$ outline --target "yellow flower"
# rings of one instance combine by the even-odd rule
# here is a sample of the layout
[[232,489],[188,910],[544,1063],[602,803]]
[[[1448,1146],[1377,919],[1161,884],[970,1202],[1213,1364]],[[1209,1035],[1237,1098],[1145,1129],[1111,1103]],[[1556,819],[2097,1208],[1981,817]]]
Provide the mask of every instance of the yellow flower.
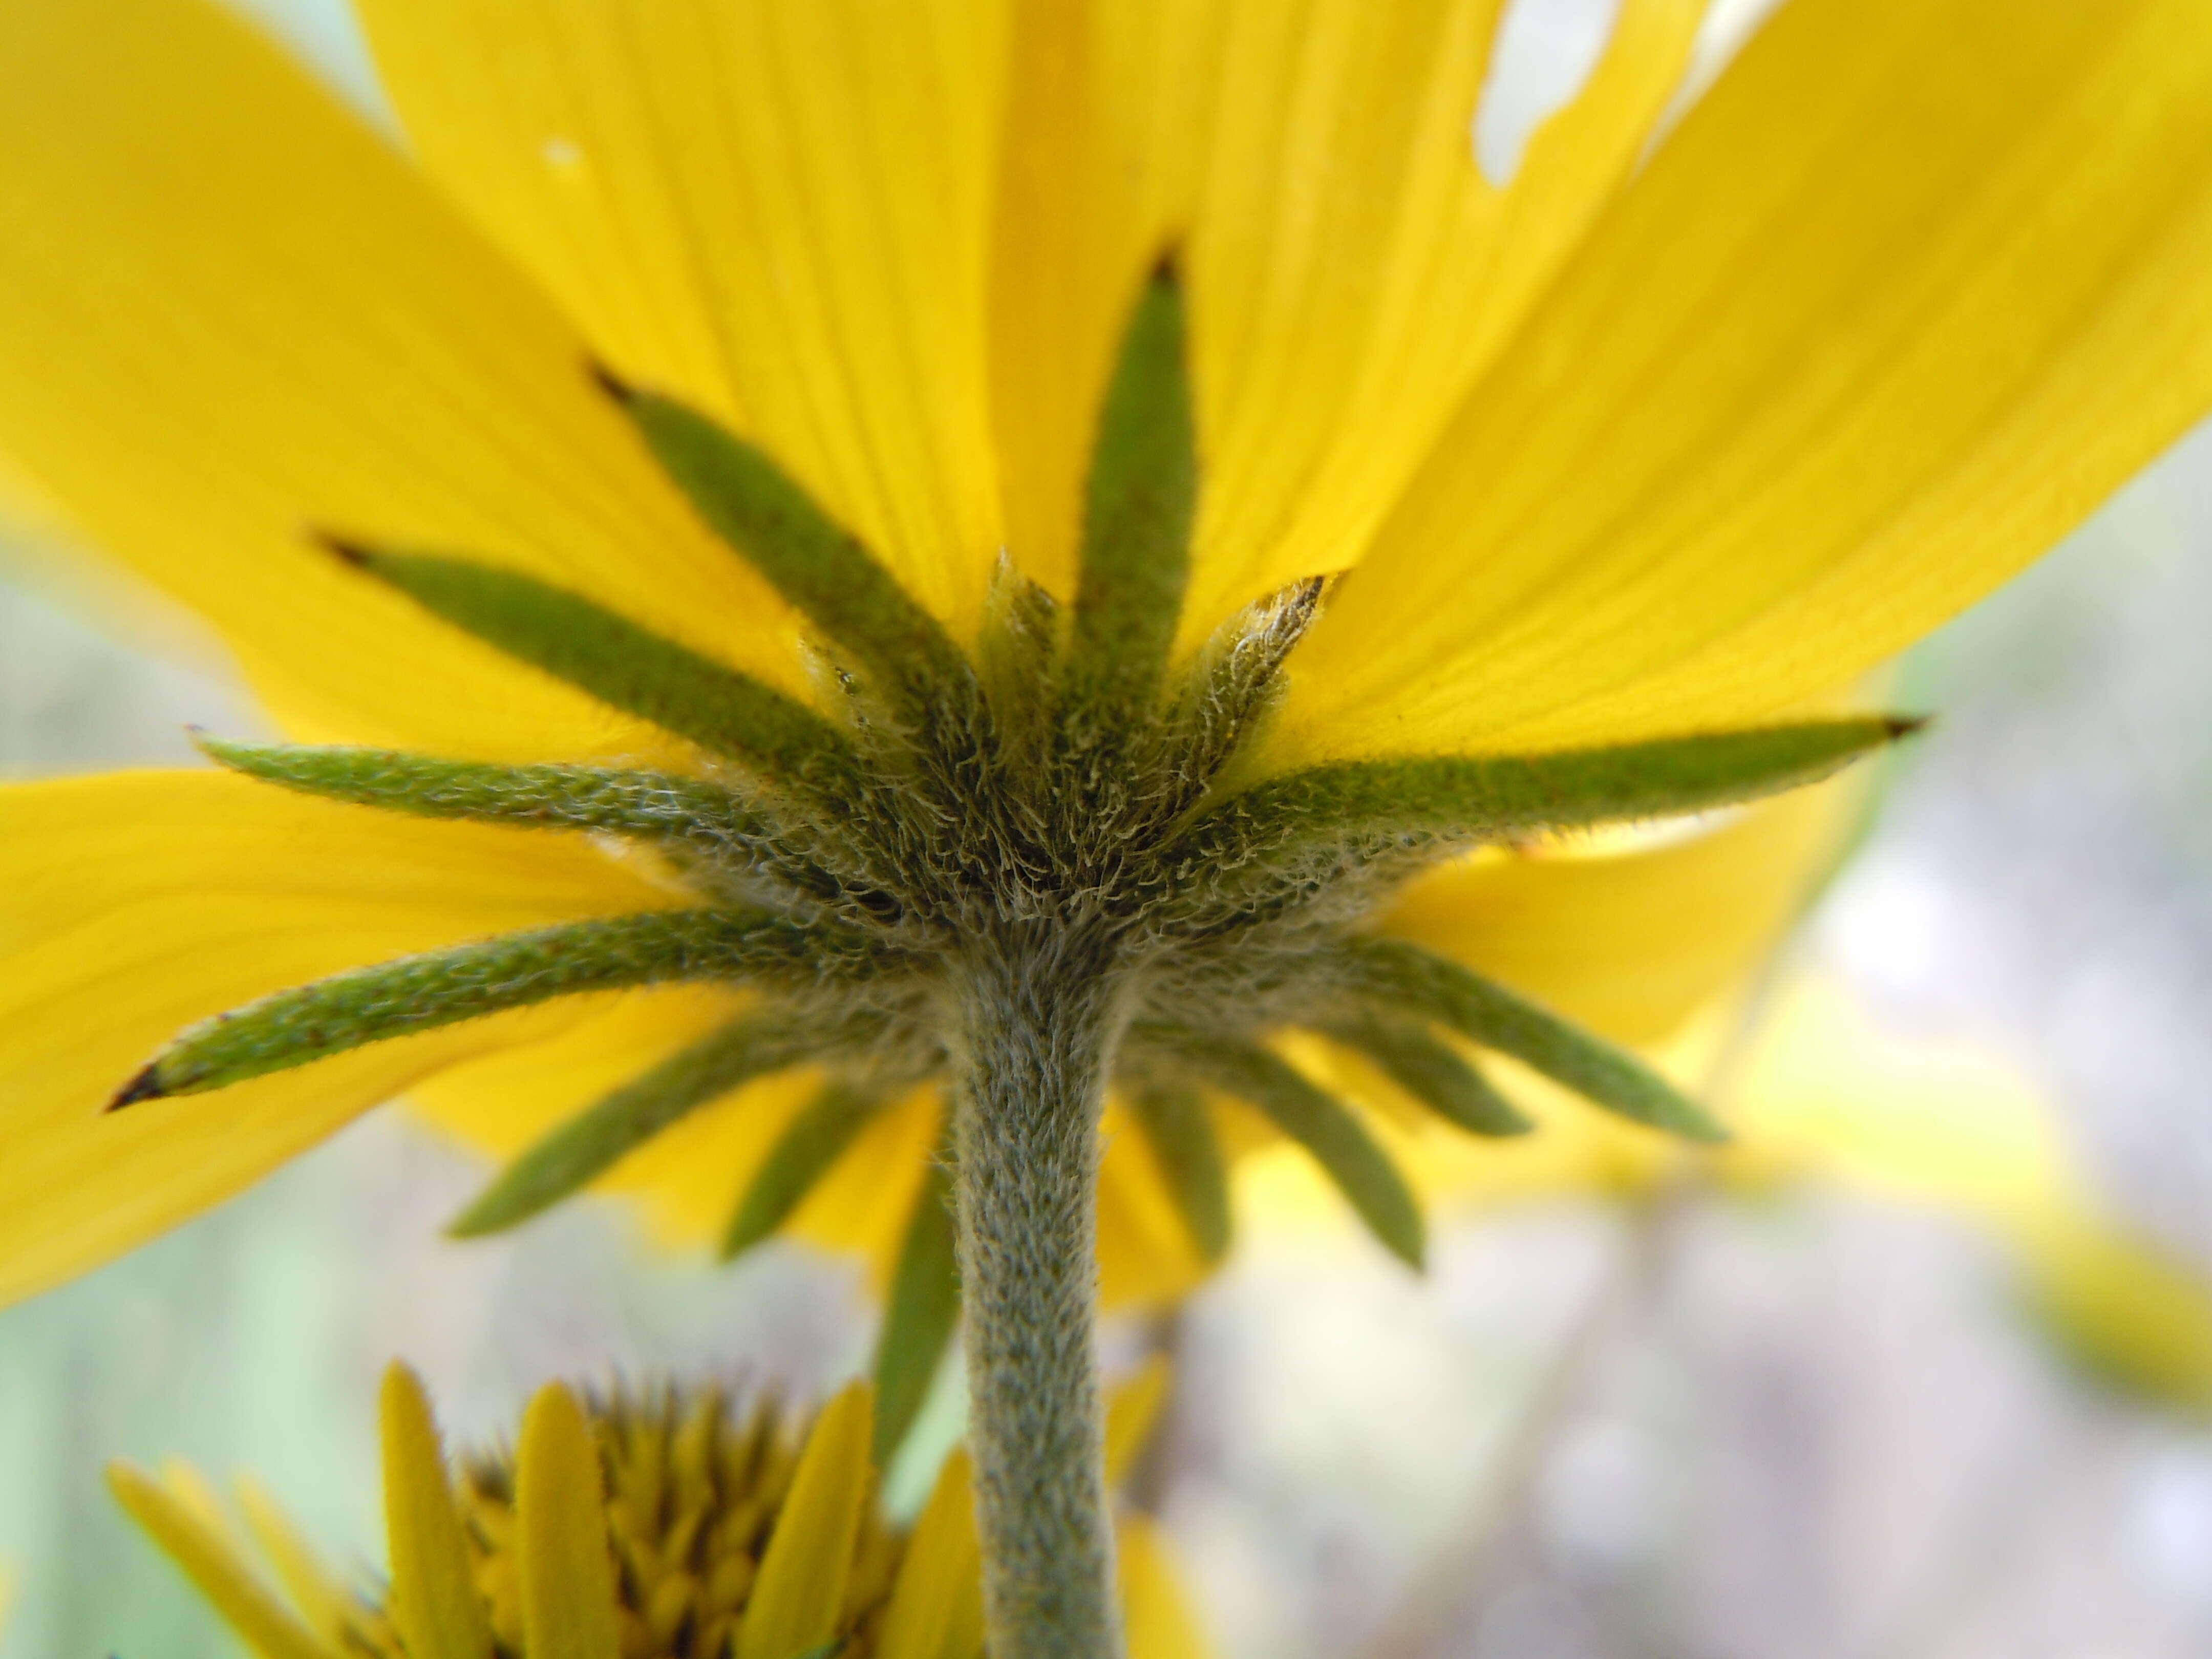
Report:
[[[982,1632],[977,1555],[964,1453],[954,1453],[911,1530],[893,1530],[876,1510],[867,1388],[855,1384],[834,1397],[811,1422],[792,1423],[769,1401],[738,1412],[720,1390],[664,1388],[579,1400],[561,1384],[548,1384],[530,1404],[514,1448],[446,1462],[427,1398],[412,1372],[397,1363],[386,1372],[380,1404],[389,1577],[353,1581],[327,1567],[259,1486],[238,1482],[235,1510],[191,1467],[173,1464],[157,1477],[122,1463],[109,1471],[117,1498],[262,1659],[334,1659],[362,1655],[420,1659],[648,1659],[682,1654],[690,1659],[979,1659]],[[1157,1528],[1133,1510],[1121,1516],[1118,1539],[1131,1659],[1202,1659],[1206,1650]],[[1109,1472],[1115,1480],[1147,1437],[1165,1384],[1158,1365],[1134,1376],[1115,1396],[1109,1429]]]
[[[1300,653],[1273,763],[1364,749],[1526,748],[1768,715],[1899,644],[2044,546],[2203,404],[2197,9],[2159,3],[2033,21],[1964,2],[1881,12],[1799,0],[1626,186],[1688,46],[1694,6],[1632,4],[1583,96],[1540,132],[1510,188],[1485,184],[1462,151],[1492,6],[1334,16],[1301,33],[1203,8],[1027,10],[945,3],[865,31],[834,10],[674,7],[647,24],[610,9],[372,4],[366,21],[422,166],[465,216],[238,27],[179,0],[71,0],[8,13],[13,95],[0,146],[23,224],[0,275],[0,441],[88,537],[202,613],[294,730],[512,759],[665,753],[666,741],[347,576],[302,541],[303,524],[361,526],[497,556],[791,687],[788,607],[717,550],[574,371],[588,350],[697,399],[780,455],[939,614],[972,633],[997,547],[1065,592],[1083,447],[1129,268],[1172,229],[1188,242],[1205,490],[1185,636],[1290,578],[1362,562]],[[451,1069],[486,1051],[594,1083],[703,1029],[719,999],[690,991],[463,1026],[120,1122],[90,1109],[137,1059],[192,1018],[356,961],[656,902],[650,882],[588,847],[325,810],[221,777],[151,776],[39,786],[9,804],[8,1289],[45,1285],[223,1194],[372,1102],[441,1071],[433,1115],[501,1150],[521,1139],[496,1066]],[[1132,1294],[1170,1288],[1193,1267],[1134,1158],[1109,1160],[1105,1221],[1149,1247],[1106,1255]],[[768,1085],[741,1134],[757,1151],[798,1091]],[[1900,167],[1875,138],[1944,108]],[[1546,951],[1565,928],[1535,913],[1501,955]],[[742,1189],[744,1147],[721,1146],[719,1200]],[[589,1095],[535,1091],[541,1124]],[[861,1205],[880,1243],[900,1206]],[[850,1202],[801,1219],[848,1231]]]
[[[372,5],[366,17],[422,170],[406,166],[244,29],[189,0],[68,0],[0,12],[11,82],[0,161],[27,224],[0,254],[0,443],[60,520],[204,617],[291,730],[501,760],[639,758],[695,769],[697,750],[506,656],[336,562],[304,532],[325,526],[477,552],[605,605],[787,692],[805,689],[791,605],[715,542],[580,368],[589,354],[692,398],[780,458],[961,638],[973,638],[999,548],[1065,592],[1078,470],[1129,275],[1177,227],[1192,271],[1197,413],[1209,463],[1182,629],[1193,640],[1285,578],[1349,562],[1412,481],[1463,471],[1446,419],[1529,314],[1535,289],[1606,215],[1687,50],[1689,8],[1635,5],[1583,100],[1540,134],[1510,190],[1484,185],[1444,116],[1474,100],[1486,43],[1483,11],[1336,21],[1304,71],[1257,14],[1218,40],[1200,15],[918,7],[890,30],[815,9],[670,7],[644,23],[614,8]],[[692,985],[514,1012],[111,1118],[96,1109],[147,1054],[193,1020],[359,963],[677,902],[665,872],[577,839],[345,810],[221,775],[155,774],[37,784],[5,797],[0,1109],[11,1150],[0,1206],[0,1296],[38,1290],[193,1212],[410,1084],[434,1121],[505,1154],[727,1019],[741,998]],[[805,1070],[746,1088],[614,1170],[617,1181],[657,1189],[679,1231],[719,1233],[817,1085]],[[824,1191],[775,1220],[895,1257],[939,1127],[926,1090],[862,1125]],[[1107,1295],[1120,1301],[1173,1293],[1202,1263],[1139,1135],[1112,1134],[1100,1200]],[[1571,875],[1538,883],[1560,902],[1441,942],[1479,968],[1575,955]],[[1696,974],[1706,940],[1617,938],[1599,957],[1606,977]],[[1297,674],[1272,765],[1322,752],[1319,675]],[[2063,521],[2049,514],[1967,559],[1982,582]],[[1304,649],[1343,651],[1355,599],[1398,577],[1349,586]],[[1780,47],[1750,59],[1739,101],[1798,71]],[[1422,568],[1475,569],[1481,538],[1442,538]],[[1331,179],[1310,223],[1273,193],[1306,178]],[[1730,191],[1737,165],[1711,155],[1679,164]],[[1295,71],[1316,76],[1310,111],[1278,110]],[[1401,747],[1390,699],[1358,717]],[[1416,70],[1428,102],[1375,95]],[[1821,659],[1824,678],[1869,654],[1856,647]],[[1485,274],[1443,283],[1438,259]]]
[[[1459,1127],[1502,1136],[1527,1124],[1439,1030],[1512,1057],[1615,1112],[1697,1139],[1717,1126],[1650,1068],[1532,1000],[1537,964],[1622,870],[1496,879],[1559,901],[1456,951],[1401,903],[1466,848],[1728,805],[1817,779],[1911,723],[1813,717],[1823,699],[2037,555],[2212,402],[2212,16],[2198,0],[1791,0],[1678,119],[1669,114],[1701,11],[1691,0],[1626,0],[1589,82],[1497,185],[1471,153],[1498,2],[666,0],[362,0],[404,154],[202,0],[0,0],[0,447],[58,519],[205,620],[291,737],[343,748],[208,744],[228,771],[35,784],[0,803],[8,903],[0,981],[0,1294],[48,1285],[224,1196],[373,1103],[420,1084],[437,1117],[514,1146],[523,1073],[543,1124],[462,1225],[506,1225],[660,1145],[679,1182],[720,1182],[726,1248],[787,1224],[835,1164],[875,1172],[807,1224],[895,1241],[888,1354],[926,1354],[951,1328],[953,1246],[933,1149],[951,1149],[983,1521],[993,1563],[1049,1563],[1052,1584],[993,1580],[994,1642],[1008,1659],[1110,1647],[1092,1425],[1018,1447],[1020,1425],[1091,1423],[1095,1231],[1130,1294],[1172,1285],[1227,1242],[1218,1092],[1302,1145],[1392,1249],[1419,1261],[1422,1215],[1372,1123],[1318,1087],[1300,1048],[1357,1051]],[[913,1398],[918,1364],[886,1378],[885,1421]],[[1135,1133],[1100,1135],[1109,1085]]]

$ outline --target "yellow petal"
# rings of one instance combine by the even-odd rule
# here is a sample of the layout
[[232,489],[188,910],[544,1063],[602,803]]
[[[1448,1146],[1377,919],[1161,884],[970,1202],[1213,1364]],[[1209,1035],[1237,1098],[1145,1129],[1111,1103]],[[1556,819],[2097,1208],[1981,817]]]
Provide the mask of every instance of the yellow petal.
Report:
[[1538,133],[1509,185],[1492,185],[1475,168],[1470,136],[1501,0],[1427,0],[1382,7],[1342,0],[1283,6],[1224,0],[1084,6],[1039,0],[1018,7],[993,275],[993,395],[1004,467],[1009,547],[1031,573],[1065,593],[1071,580],[1077,501],[1106,369],[1141,270],[1170,242],[1182,245],[1194,283],[1194,344],[1206,474],[1185,638],[1204,632],[1241,602],[1296,577],[1340,568],[1364,540],[1434,441],[1455,402],[1625,173],[1678,77],[1702,7],[1696,0],[1628,0],[1583,94]]
[[531,1659],[615,1659],[618,1650],[614,1565],[608,1544],[601,1461],[580,1410],[566,1387],[553,1382],[538,1390],[526,1413],[516,1455],[519,1568],[524,1647]]
[[313,1633],[328,1646],[343,1649],[356,1605],[351,1585],[328,1569],[268,1491],[250,1477],[240,1476],[234,1480],[233,1491],[248,1532]]
[[2027,1269],[2034,1306],[2074,1356],[2108,1380],[2167,1403],[2201,1412],[2212,1408],[2212,1285],[2174,1255],[2105,1221],[2083,1206],[2054,1205],[2021,1220],[2012,1233]]
[[1206,131],[1219,74],[1220,0],[1173,4],[1072,0],[1014,0],[990,269],[990,384],[1009,551],[1023,569],[1065,597],[1073,596],[1079,507],[1107,375],[1145,270],[1188,232],[1205,166]]
[[1193,0],[1086,6],[1042,0],[1017,7],[994,268],[993,411],[1005,465],[1006,541],[1026,569],[1063,593],[1071,583],[1078,501],[1103,379],[1143,265],[1177,242],[1190,268],[1206,481],[1185,639],[1269,587],[1346,564],[1420,463],[1456,401],[1624,175],[1680,71],[1702,6],[1695,0],[1629,0],[1583,94],[1543,128],[1504,189],[1479,175],[1469,139],[1501,0],[1425,0],[1383,8],[1350,0],[1285,5]]
[[[455,1067],[409,1091],[409,1112],[475,1151],[503,1164],[568,1118],[734,1016],[747,1006],[748,996],[712,985],[660,988],[609,1002],[542,1042],[508,1048]],[[707,1218],[720,1199],[726,1172],[678,1159],[655,1182],[647,1172],[662,1168],[658,1148],[676,1136],[696,1155],[697,1125],[729,1116],[747,1126],[763,1115],[781,1121],[781,1113],[756,1110],[763,1091],[781,1090],[781,1084],[762,1084],[738,1092],[728,1103],[696,1113],[616,1166],[601,1182],[602,1187],[653,1187],[655,1219],[671,1243],[697,1242],[711,1237],[727,1217]],[[712,1201],[696,1204],[699,1189],[714,1193]]]
[[1211,1652],[1175,1571],[1170,1549],[1158,1527],[1145,1516],[1133,1513],[1123,1515],[1116,1527],[1117,1553],[1123,1606],[1126,1647],[1130,1659],[1207,1659]]
[[1144,1137],[1116,1103],[1109,1102],[1102,1131],[1105,1141],[1097,1195],[1097,1245],[1102,1304],[1109,1310],[1161,1305],[1188,1291],[1205,1278],[1206,1270],[1170,1195]]
[[872,1488],[872,1398],[866,1383],[855,1382],[839,1393],[817,1418],[775,1523],[745,1614],[736,1659],[797,1659],[836,1636],[858,1528]]
[[489,1659],[492,1641],[484,1607],[477,1595],[460,1517],[456,1510],[436,1425],[421,1382],[409,1367],[395,1360],[384,1375],[380,1398],[385,1503],[391,1579],[390,1610],[409,1654],[417,1659]]
[[1360,0],[1312,0],[1305,5],[1241,5],[1229,27],[1212,160],[1191,251],[1206,478],[1186,639],[1210,627],[1235,606],[1294,579],[1340,568],[1357,554],[1436,442],[1455,406],[1625,175],[1679,78],[1703,7],[1695,0],[1626,0],[1608,49],[1578,99],[1534,136],[1520,168],[1502,190],[1477,170],[1470,134],[1500,13],[1500,0],[1419,0],[1383,6]]
[[578,839],[441,823],[308,799],[218,773],[136,773],[10,787],[0,799],[0,1302],[24,1296],[98,1263],[229,1195],[414,1080],[462,1057],[559,1029],[582,1010],[562,1003],[385,1043],[206,1096],[149,1102],[110,1115],[102,1109],[121,1083],[183,1026],[265,993],[353,965],[501,931],[664,904],[669,899]]
[[325,1646],[283,1607],[218,1531],[149,1474],[119,1462],[107,1468],[108,1484],[119,1505],[146,1531],[261,1659],[335,1659],[337,1650]]
[[964,1449],[956,1449],[947,1458],[911,1535],[886,1613],[878,1650],[878,1659],[978,1659],[983,1639],[980,1547],[974,1521],[971,1462]]
[[1115,1386],[1108,1400],[1105,1433],[1106,1480],[1109,1488],[1119,1486],[1150,1437],[1166,1399],[1170,1380],[1170,1367],[1164,1355],[1154,1354],[1137,1370]]
[[[679,987],[633,994],[535,1045],[510,1048],[459,1066],[409,1091],[409,1109],[470,1147],[503,1162],[606,1092],[698,1037],[744,1006],[744,996],[712,987]],[[792,1117],[811,1100],[823,1079],[818,1068],[803,1067],[753,1083],[685,1118],[623,1159],[597,1183],[598,1189],[634,1198],[650,1235],[671,1249],[711,1247],[720,1239],[736,1205]],[[880,1291],[890,1270],[927,1158],[934,1155],[941,1114],[940,1091],[929,1085],[877,1116],[801,1203],[785,1226],[787,1235],[866,1258]]]
[[11,231],[0,245],[0,444],[82,532],[213,623],[263,696],[295,726],[317,732],[510,758],[640,750],[658,740],[642,728],[436,623],[308,543],[314,527],[495,559],[585,592],[649,625],[794,684],[780,601],[701,526],[586,374],[587,347],[541,295],[453,214],[390,149],[244,24],[200,0],[47,0],[0,9],[0,198],[10,204]]
[[984,395],[983,314],[992,141],[1000,94],[1002,27],[996,5],[937,0],[883,6],[860,0],[368,0],[362,15],[387,88],[423,161],[582,322],[596,349],[641,380],[690,396],[763,445],[881,556],[925,605],[970,623],[999,541]]
[[2203,411],[2212,393],[2212,14],[2197,0],[2021,6],[2011,0],[1796,0],[1778,10],[1604,216],[1519,335],[1477,387],[1299,655],[1279,751],[1285,756],[1426,749],[1523,750],[1760,720],[1898,650],[2048,547]]
[[1587,855],[1485,854],[1461,860],[1416,879],[1382,924],[1388,931],[1451,957],[1617,1041],[1645,1045],[1669,1038],[1696,1011],[1754,971],[1824,879],[1863,814],[1871,775],[1852,775],[1759,805],[1716,827],[1645,849]]
[[179,1460],[167,1460],[158,1474],[159,1483],[167,1498],[234,1556],[243,1557],[246,1552],[219,1491],[196,1467]]
[[878,1116],[850,1146],[794,1212],[787,1227],[792,1235],[827,1249],[854,1251],[868,1258],[878,1292],[884,1290],[921,1186],[927,1163],[939,1155],[944,1109],[942,1088],[930,1084]]
[[2004,1225],[2074,1193],[2057,1126],[2046,1099],[2014,1062],[1981,1043],[1948,1036],[1900,1041],[1841,986],[1807,978],[1775,997],[1741,1062],[1723,1111],[1742,1142],[1733,1156],[1763,1177],[1816,1173]]

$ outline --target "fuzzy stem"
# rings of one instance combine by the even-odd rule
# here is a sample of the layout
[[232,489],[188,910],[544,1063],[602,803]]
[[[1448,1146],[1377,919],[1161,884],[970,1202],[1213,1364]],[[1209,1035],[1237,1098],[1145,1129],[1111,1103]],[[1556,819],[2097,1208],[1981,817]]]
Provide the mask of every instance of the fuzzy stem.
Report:
[[1094,1340],[1097,1300],[1095,1238],[1099,1115],[1116,1026],[1115,981],[1109,953],[1068,928],[1049,927],[994,939],[972,959],[960,985],[963,1070],[957,1115],[958,1216],[975,1486],[990,1655],[995,1659],[1114,1659],[1121,1651],[1103,1469],[1103,1418]]

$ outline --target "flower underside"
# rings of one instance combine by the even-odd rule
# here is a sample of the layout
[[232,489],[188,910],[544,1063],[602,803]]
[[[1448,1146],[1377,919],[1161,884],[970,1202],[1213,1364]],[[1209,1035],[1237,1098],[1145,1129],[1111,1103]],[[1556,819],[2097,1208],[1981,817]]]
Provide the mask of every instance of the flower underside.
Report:
[[[1003,562],[975,647],[966,650],[763,453],[672,398],[599,375],[704,520],[811,622],[824,696],[812,707],[560,589],[462,557],[331,537],[333,552],[452,624],[696,746],[695,772],[480,763],[371,750],[205,744],[219,763],[289,788],[389,811],[611,836],[660,855],[692,896],[687,907],[538,929],[360,969],[265,998],[184,1032],[118,1095],[116,1105],[213,1089],[378,1041],[571,994],[688,981],[721,981],[757,994],[729,1024],[610,1094],[523,1153],[459,1219],[467,1234],[508,1227],[575,1191],[661,1129],[755,1079],[799,1066],[823,1066],[828,1081],[769,1155],[729,1224],[732,1254],[773,1232],[878,1109],[955,1067],[960,1007],[979,960],[1047,962],[1111,981],[1122,1022],[1113,1069],[1204,1257],[1218,1257],[1230,1237],[1224,1164],[1205,1097],[1241,1098],[1314,1154],[1382,1243],[1417,1263],[1423,1224],[1406,1182],[1356,1116],[1267,1046],[1273,1035],[1302,1027],[1364,1054],[1413,1097],[1468,1133],[1511,1135],[1529,1127],[1462,1053],[1460,1041],[1510,1055],[1612,1112],[1702,1139],[1717,1126],[1642,1063],[1443,958],[1365,927],[1412,874],[1473,846],[1583,825],[1698,811],[1812,781],[1911,729],[1882,718],[1809,723],[1544,757],[1393,757],[1261,775],[1251,753],[1297,645],[1328,597],[1322,580],[1299,582],[1237,616],[1187,660],[1172,661],[1199,483],[1179,282],[1163,264],[1139,295],[1102,408],[1086,489],[1078,592],[1064,604]],[[956,1317],[950,1223],[941,1203],[921,1205],[895,1277],[890,1323],[922,1380]],[[884,1421],[899,1424],[915,1379],[884,1377]]]

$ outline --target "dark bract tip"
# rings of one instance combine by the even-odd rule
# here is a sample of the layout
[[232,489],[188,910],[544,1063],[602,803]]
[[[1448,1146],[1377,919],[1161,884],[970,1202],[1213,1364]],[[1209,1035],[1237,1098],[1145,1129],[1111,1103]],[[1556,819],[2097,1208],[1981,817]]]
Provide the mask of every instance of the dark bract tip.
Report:
[[307,538],[313,544],[357,568],[367,567],[372,556],[372,551],[362,544],[337,532],[318,526],[309,526],[306,532]]
[[1932,716],[1892,716],[1885,718],[1884,726],[1891,739],[1900,739],[1916,735],[1932,724]]
[[167,1092],[158,1080],[156,1063],[149,1063],[131,1079],[107,1104],[104,1110],[111,1113],[143,1101],[164,1097]]
[[601,391],[618,403],[627,405],[634,402],[638,395],[636,388],[603,361],[594,357],[586,361],[586,371],[593,384]]
[[1148,275],[1148,280],[1152,284],[1180,288],[1182,282],[1181,267],[1182,253],[1180,246],[1170,244],[1158,254]]

